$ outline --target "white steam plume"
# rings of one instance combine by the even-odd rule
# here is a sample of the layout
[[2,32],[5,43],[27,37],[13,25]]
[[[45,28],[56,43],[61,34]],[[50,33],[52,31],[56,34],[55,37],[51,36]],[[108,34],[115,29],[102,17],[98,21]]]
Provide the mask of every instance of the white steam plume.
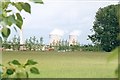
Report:
[[78,36],[82,33],[78,30],[75,30],[71,32],[70,35],[74,35]]
[[59,29],[55,29],[49,34],[52,35],[58,35],[63,36],[64,32],[64,31]]

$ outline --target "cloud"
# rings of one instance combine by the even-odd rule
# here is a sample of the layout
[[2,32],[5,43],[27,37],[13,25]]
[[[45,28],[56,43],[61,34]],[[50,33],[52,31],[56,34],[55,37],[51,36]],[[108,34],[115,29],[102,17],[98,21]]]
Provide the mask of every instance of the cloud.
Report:
[[[100,7],[104,7],[111,4],[117,4],[113,2],[98,2],[94,1],[92,2],[88,1],[70,0],[43,0],[44,4],[38,4],[30,3],[31,5],[31,9],[32,13],[30,14],[26,13],[23,11],[21,12],[23,17],[25,17],[24,23],[23,25],[23,29],[24,37],[37,36],[35,37],[43,36],[45,41],[48,42],[49,38],[49,34],[54,34],[59,35],[63,37],[63,39],[67,39],[70,34],[78,35],[79,36],[78,40],[79,39],[81,43],[86,43],[87,45],[87,40],[88,34],[92,34],[91,33],[90,29],[92,28],[94,19],[96,13]],[[82,35],[80,35],[81,33],[82,30]],[[70,32],[71,31],[73,32]]]
[[81,33],[81,31],[77,30],[73,30],[70,34],[70,35],[74,35],[79,36]]
[[54,35],[58,35],[63,36],[64,32],[65,31],[55,28],[57,29],[55,29],[49,34]]

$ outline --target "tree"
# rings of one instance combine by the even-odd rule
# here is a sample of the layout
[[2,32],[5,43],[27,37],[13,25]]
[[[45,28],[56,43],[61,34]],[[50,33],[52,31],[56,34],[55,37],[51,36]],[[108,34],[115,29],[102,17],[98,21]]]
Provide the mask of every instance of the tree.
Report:
[[43,45],[43,37],[40,37],[40,45]]
[[93,30],[95,33],[92,35],[88,35],[88,36],[92,41],[94,44],[100,44],[103,50],[109,52],[114,49],[118,46],[120,45],[120,40],[117,39],[117,37],[120,32],[119,23],[119,19],[117,18],[119,18],[117,14],[118,14],[118,8],[119,10],[118,6],[119,4],[115,5],[110,5],[106,7],[102,8],[99,8],[99,9],[96,14],[94,23],[92,31]]
[[[20,12],[23,10],[26,12],[31,14],[31,5],[27,2],[11,2],[11,0],[1,0],[0,3],[0,23],[3,28],[2,27],[1,33],[3,38],[7,38],[10,34],[11,32],[10,27],[14,25],[15,26],[14,29],[17,30],[16,28],[22,29],[23,21],[23,17],[22,17]],[[29,1],[33,1],[31,2],[43,4],[43,1],[41,0],[27,0]],[[16,13],[13,9],[9,9],[9,6],[11,6],[15,7],[18,11]]]
[[40,41],[38,42],[40,42],[39,47],[42,52],[43,43],[44,41],[43,42],[43,37],[40,37]]
[[13,50],[19,50],[20,44],[20,37],[16,37],[16,35],[13,36],[15,37],[13,37],[11,45]]
[[[120,52],[119,54],[120,48],[120,44],[119,46],[115,48],[112,52],[112,53],[108,58],[108,60],[112,60],[118,58],[119,58],[120,54],[119,56]],[[115,69],[115,74],[116,74],[119,80],[120,80],[120,72],[119,74],[120,70],[120,63],[118,63],[118,66],[116,70]],[[118,13],[117,14],[119,22],[119,29],[120,27],[120,4],[119,2],[118,9]],[[120,31],[118,35],[118,40],[120,40]]]
[[31,39],[33,39],[33,49],[35,52],[36,46],[36,37],[35,36]]

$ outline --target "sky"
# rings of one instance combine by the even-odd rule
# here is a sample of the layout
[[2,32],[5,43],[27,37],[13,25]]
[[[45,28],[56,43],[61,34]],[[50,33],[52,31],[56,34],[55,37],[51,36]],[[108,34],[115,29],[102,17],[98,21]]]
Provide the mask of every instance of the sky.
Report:
[[[61,39],[68,40],[70,34],[75,34],[78,36],[78,40],[80,43],[81,44],[89,44],[93,43],[89,40],[87,40],[89,35],[94,33],[89,30],[92,29],[93,23],[95,20],[95,15],[98,10],[100,7],[102,8],[111,4],[117,4],[118,2],[117,0],[115,1],[99,1],[91,0],[93,1],[83,0],[85,1],[79,0],[43,0],[44,4],[38,4],[30,3],[31,5],[31,9],[32,13],[31,14],[25,13],[23,10],[21,13],[24,18],[25,16],[23,27],[23,38],[24,40],[27,38],[34,36],[38,39],[42,36],[44,40],[45,44],[48,44],[50,39],[49,38],[49,34],[54,33],[60,34],[61,35]],[[19,35],[13,28],[12,30],[12,32],[9,38],[10,39],[12,38],[14,34]],[[10,27],[12,28],[14,27]]]

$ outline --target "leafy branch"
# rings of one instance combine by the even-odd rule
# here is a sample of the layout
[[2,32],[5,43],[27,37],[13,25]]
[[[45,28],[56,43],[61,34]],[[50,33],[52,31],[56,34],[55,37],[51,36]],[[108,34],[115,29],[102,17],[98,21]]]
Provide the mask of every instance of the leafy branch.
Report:
[[[0,3],[0,23],[3,28],[2,27],[1,33],[3,38],[7,38],[10,34],[11,32],[10,27],[14,25],[15,25],[15,29],[16,28],[22,29],[23,21],[24,18],[22,17],[21,12],[22,11],[24,11],[30,14],[31,14],[31,5],[28,3],[30,2],[39,3],[39,4],[43,4],[43,1],[41,0],[28,0],[29,2],[12,2],[9,0],[2,0]],[[17,11],[16,13],[13,9],[9,9],[10,6],[12,6],[16,8],[17,10]]]
[[[34,67],[34,65],[39,64],[37,62],[31,59],[30,59],[26,61],[27,62],[23,64],[21,63],[17,60],[9,61],[8,64],[10,66],[5,66],[1,64],[0,65],[1,67],[2,65],[2,70],[3,70],[2,74],[2,78],[29,78],[29,73],[28,75],[29,72],[30,70],[30,73],[36,74],[40,74],[40,72],[38,68]],[[29,70],[28,72],[28,67],[29,69]]]

